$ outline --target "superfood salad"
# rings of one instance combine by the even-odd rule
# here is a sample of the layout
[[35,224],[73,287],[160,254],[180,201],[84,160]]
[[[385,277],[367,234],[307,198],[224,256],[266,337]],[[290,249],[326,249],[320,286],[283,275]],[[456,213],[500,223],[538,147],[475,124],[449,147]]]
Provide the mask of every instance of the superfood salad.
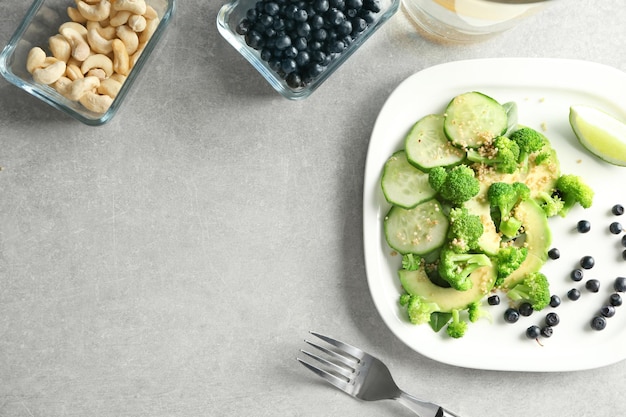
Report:
[[[594,192],[581,176],[561,172],[558,156],[547,135],[518,123],[516,103],[500,103],[485,94],[472,91],[453,97],[442,114],[429,114],[416,121],[404,139],[404,147],[389,157],[384,166],[380,183],[385,198],[391,207],[383,221],[384,236],[389,247],[403,258],[398,275],[403,290],[399,297],[399,303],[408,321],[416,325],[429,324],[433,330],[454,338],[463,337],[471,323],[489,315],[486,304],[499,304],[501,294],[509,305],[504,318],[508,322],[515,322],[519,317],[560,303],[559,297],[551,293],[549,279],[541,270],[546,261],[560,257],[557,249],[551,247],[550,217],[566,217],[573,206],[592,207]],[[626,291],[626,278],[617,278],[614,284],[616,294],[591,322],[591,328],[599,330],[621,302],[620,292]],[[530,326],[526,331],[528,338],[549,337],[560,319],[555,311],[545,316],[545,326]],[[594,258],[581,259],[579,271],[593,267]],[[623,207],[617,205],[612,209],[623,212]]]

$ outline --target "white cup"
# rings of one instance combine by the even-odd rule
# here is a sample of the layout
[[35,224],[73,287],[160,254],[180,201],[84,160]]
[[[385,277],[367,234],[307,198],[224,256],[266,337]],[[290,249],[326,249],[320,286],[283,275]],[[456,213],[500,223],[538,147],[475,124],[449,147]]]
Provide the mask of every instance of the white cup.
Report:
[[402,0],[404,9],[412,19],[420,31],[426,35],[437,40],[466,43],[483,40],[514,27],[522,20],[542,10],[554,0],[418,0]]

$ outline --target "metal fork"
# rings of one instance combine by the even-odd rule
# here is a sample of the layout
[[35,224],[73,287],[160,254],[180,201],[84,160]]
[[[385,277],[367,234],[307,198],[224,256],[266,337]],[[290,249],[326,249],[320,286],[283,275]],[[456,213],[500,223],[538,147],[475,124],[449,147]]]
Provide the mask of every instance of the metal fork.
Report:
[[436,404],[421,400],[399,389],[386,365],[378,359],[360,349],[316,332],[309,333],[328,343],[331,347],[324,347],[308,340],[304,342],[325,354],[329,359],[304,350],[300,351],[323,366],[315,366],[304,360],[296,358],[301,364],[337,388],[352,396],[365,401],[373,401],[387,399],[394,399],[421,417],[461,417]]

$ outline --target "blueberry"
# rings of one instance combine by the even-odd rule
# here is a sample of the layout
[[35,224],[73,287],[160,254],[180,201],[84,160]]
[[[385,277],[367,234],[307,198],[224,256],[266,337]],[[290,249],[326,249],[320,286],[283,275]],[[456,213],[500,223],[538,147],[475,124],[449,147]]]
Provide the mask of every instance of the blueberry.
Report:
[[276,42],[275,47],[279,50],[283,50],[290,46],[291,46],[291,39],[288,35],[284,34],[284,35],[279,36],[276,38]]
[[249,30],[252,25],[250,21],[247,19],[242,19],[236,28],[236,32],[240,35],[245,35]]
[[524,302],[520,304],[519,309],[519,313],[523,316],[527,316],[525,317],[531,316],[534,310],[531,304],[527,302]]
[[306,22],[308,18],[308,14],[306,10],[304,9],[299,9],[294,15],[294,20],[297,22]]
[[345,0],[330,0],[330,6],[333,8],[340,9],[344,9],[346,5]]
[[622,253],[622,259],[625,260],[626,260],[626,251],[625,249]]
[[599,291],[600,287],[600,282],[596,279],[589,279],[585,284],[586,289],[590,291],[591,292],[596,293]]
[[347,20],[343,20],[337,27],[337,31],[338,35],[343,36],[347,35],[351,33],[352,33],[353,28],[352,27],[352,23]]
[[553,248],[548,251],[548,255],[550,258],[551,259],[555,260],[560,258],[560,252],[558,248]]
[[362,32],[366,29],[368,24],[367,23],[363,18],[359,17],[354,17],[356,18],[352,19],[353,34],[357,34]]
[[310,61],[310,57],[309,53],[305,51],[300,51],[295,58],[296,63],[298,67],[305,67]]
[[540,333],[543,337],[547,337],[548,338],[552,336],[553,334],[553,328],[550,326],[544,326],[543,328],[542,326]]
[[612,306],[621,306],[623,301],[622,302],[622,298],[619,293],[614,293],[609,297],[609,301]]
[[604,305],[600,310],[600,314],[604,317],[605,317],[609,318],[614,316],[615,314],[615,307],[612,305]]
[[614,287],[615,291],[620,292],[626,292],[626,278],[624,277],[617,277],[614,283]]
[[600,331],[601,330],[605,329],[606,325],[606,320],[604,317],[600,316],[596,316],[591,320],[591,325],[592,329]]
[[263,39],[260,33],[254,30],[251,30],[246,33],[245,38],[246,44],[252,48],[258,50],[260,50],[264,45]]
[[346,0],[346,6],[351,9],[361,9],[363,6],[363,0]]
[[559,306],[561,304],[561,300],[559,296],[557,295],[552,295],[550,299],[550,306],[555,308]]
[[310,36],[311,30],[311,25],[307,22],[302,22],[297,25],[297,34],[302,37],[306,37]]
[[539,327],[535,325],[532,325],[526,329],[526,335],[528,338],[535,339],[539,337],[541,333],[541,331]]
[[609,227],[609,231],[613,234],[620,234],[623,230],[621,223],[617,222],[612,222]]
[[500,303],[500,297],[497,295],[493,295],[489,297],[488,296],[487,302],[488,300],[488,304],[493,306],[501,304]]
[[585,256],[581,258],[580,262],[580,266],[585,269],[590,269],[594,267],[595,263],[595,261],[593,257],[591,256]]
[[626,247],[626,235],[625,235],[621,238],[621,242],[622,246]]
[[575,301],[579,299],[581,294],[579,290],[575,288],[572,288],[574,289],[569,290],[567,294],[568,299]]
[[332,53],[340,53],[344,51],[346,47],[344,43],[345,42],[339,41],[341,40],[337,40],[332,42],[329,46],[329,51]]
[[296,46],[291,45],[283,50],[282,56],[286,58],[290,58],[294,59],[298,54],[299,51],[294,47]]
[[577,282],[582,280],[584,275],[584,272],[580,269],[577,268],[577,269],[572,270],[571,274],[570,272],[570,277],[572,280]]
[[362,18],[369,24],[373,23],[375,20],[375,12],[367,10],[363,10],[362,8],[362,12],[358,15]]
[[518,321],[520,317],[519,311],[514,308],[509,308],[505,311],[504,316],[504,318],[506,322],[510,323],[514,323]]
[[269,61],[273,56],[273,55],[272,51],[268,48],[263,48],[261,51],[260,55],[261,59],[265,61]]
[[302,84],[302,80],[300,76],[295,72],[291,72],[286,78],[286,81],[288,85],[292,88],[297,88],[301,86]]
[[307,39],[304,37],[299,37],[292,41],[293,46],[299,51],[306,51],[309,46]]
[[271,1],[270,2],[266,2],[264,6],[264,10],[268,15],[273,16],[277,15],[280,10],[280,6],[275,2]]
[[382,8],[380,0],[364,0],[363,5],[363,7],[375,13],[381,12]]
[[560,320],[559,316],[556,313],[552,312],[547,314],[545,318],[545,322],[547,326],[553,327],[559,324]]
[[313,4],[313,8],[316,12],[323,13],[329,10],[330,5],[328,0],[316,0]]
[[590,231],[591,229],[591,224],[589,221],[585,220],[582,220],[577,223],[577,231],[581,233],[586,233]]
[[612,213],[617,216],[624,214],[624,206],[620,205],[622,204],[617,204],[612,207]]
[[297,67],[295,60],[292,58],[286,58],[281,61],[281,70],[285,72],[287,74],[291,73],[295,71]]
[[325,41],[328,37],[328,33],[325,28],[320,28],[318,29],[313,31],[312,34],[312,38],[316,40],[321,42]]

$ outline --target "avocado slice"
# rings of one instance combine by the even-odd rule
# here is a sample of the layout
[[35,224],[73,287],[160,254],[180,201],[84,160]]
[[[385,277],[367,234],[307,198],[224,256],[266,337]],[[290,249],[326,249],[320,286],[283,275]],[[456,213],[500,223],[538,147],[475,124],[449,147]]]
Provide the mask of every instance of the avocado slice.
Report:
[[437,303],[440,312],[452,312],[452,310],[461,310],[465,309],[472,303],[479,301],[492,290],[496,277],[495,266],[485,266],[476,270],[470,275],[473,285],[468,291],[459,291],[449,287],[442,287],[435,284],[428,277],[423,267],[411,271],[402,269],[398,272],[401,283],[406,292],[413,295],[419,295],[427,302]]
[[483,225],[483,233],[478,241],[478,245],[483,252],[492,256],[496,254],[500,248],[502,237],[500,233],[498,232],[491,216],[489,204],[482,198],[476,198],[476,197],[464,203],[469,213],[479,216],[480,220]]
[[521,281],[528,273],[536,272],[540,270],[548,258],[547,254],[551,243],[551,233],[545,213],[537,203],[530,199],[519,203],[515,210],[514,216],[521,221],[525,231],[522,241],[515,243],[522,244],[528,248],[528,254],[525,260],[520,267],[505,279],[502,284],[502,288],[509,288]]

